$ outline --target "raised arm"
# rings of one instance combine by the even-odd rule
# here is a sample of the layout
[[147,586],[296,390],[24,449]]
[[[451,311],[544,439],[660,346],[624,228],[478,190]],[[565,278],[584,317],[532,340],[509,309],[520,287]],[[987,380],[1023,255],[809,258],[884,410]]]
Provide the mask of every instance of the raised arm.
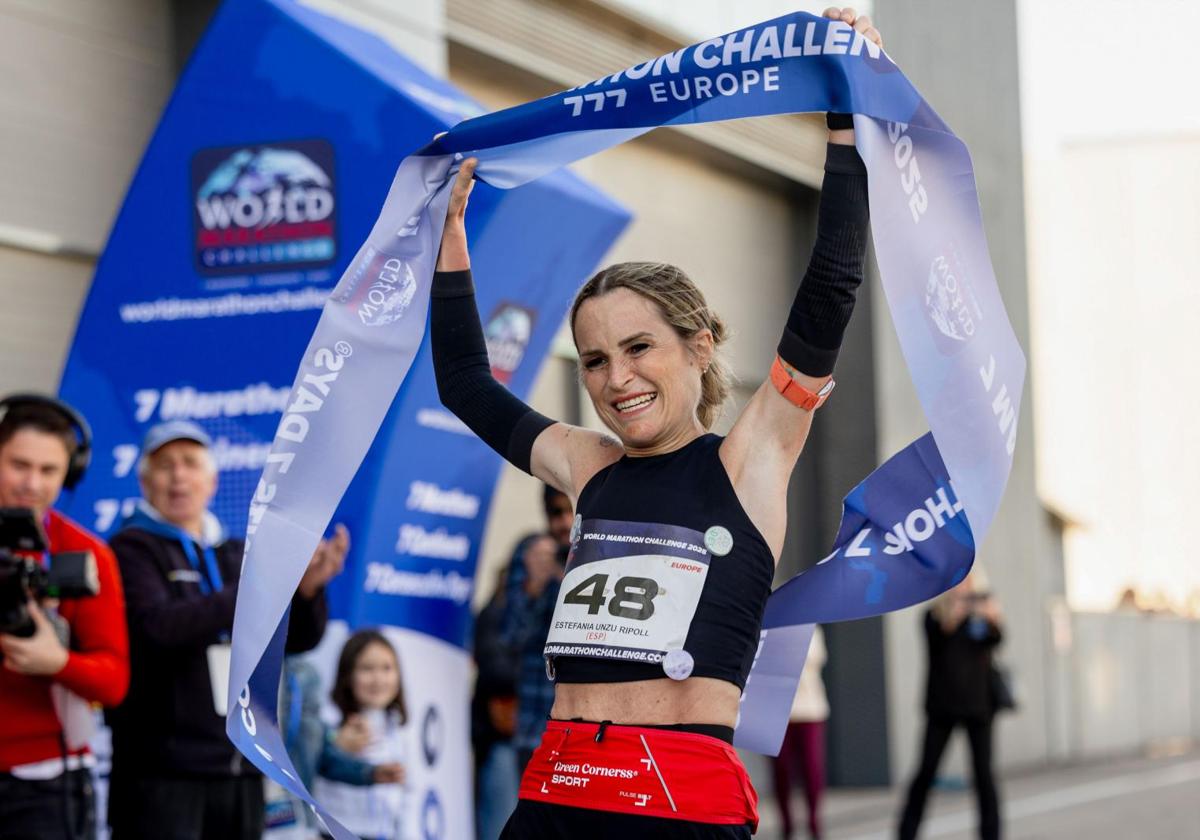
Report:
[[476,304],[465,225],[465,213],[476,162],[470,158],[464,162],[453,186],[432,290],[430,311],[432,353],[439,395],[444,405],[465,423],[472,431],[513,465],[532,474],[576,500],[583,485],[601,467],[620,457],[621,447],[609,437],[596,432],[556,422],[535,411],[494,380]]
[[[745,508],[778,557],[786,524],[786,485],[806,440],[815,409],[831,391],[833,369],[863,276],[869,222],[866,169],[855,148],[852,117],[830,113],[827,118],[829,132],[825,173],[820,197],[816,243],[778,346],[778,356],[768,377],[752,397],[722,447],[722,459]],[[882,40],[867,16],[857,16],[851,9],[828,9],[824,15],[844,21],[878,44]]]

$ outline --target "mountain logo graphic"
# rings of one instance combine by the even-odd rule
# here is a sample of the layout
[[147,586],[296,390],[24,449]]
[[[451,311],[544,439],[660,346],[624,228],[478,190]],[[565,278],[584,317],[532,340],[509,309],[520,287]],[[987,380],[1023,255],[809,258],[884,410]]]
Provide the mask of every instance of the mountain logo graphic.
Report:
[[195,264],[200,275],[258,274],[319,268],[331,264],[336,257],[336,203],[332,146],[322,139],[201,150],[192,159],[193,214],[195,233]]

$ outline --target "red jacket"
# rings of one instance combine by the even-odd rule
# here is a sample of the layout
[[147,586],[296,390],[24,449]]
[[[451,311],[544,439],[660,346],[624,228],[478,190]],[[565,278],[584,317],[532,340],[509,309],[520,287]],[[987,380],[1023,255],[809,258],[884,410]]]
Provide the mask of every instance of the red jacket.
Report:
[[60,734],[62,729],[54,709],[50,691],[51,682],[57,682],[84,699],[107,706],[116,706],[125,696],[129,680],[129,656],[123,592],[114,555],[104,541],[56,511],[49,511],[46,530],[51,553],[69,551],[92,551],[97,563],[100,589],[96,596],[60,602],[59,613],[70,625],[72,641],[67,664],[53,677],[35,677],[19,674],[0,666],[0,773],[16,766],[61,757]]

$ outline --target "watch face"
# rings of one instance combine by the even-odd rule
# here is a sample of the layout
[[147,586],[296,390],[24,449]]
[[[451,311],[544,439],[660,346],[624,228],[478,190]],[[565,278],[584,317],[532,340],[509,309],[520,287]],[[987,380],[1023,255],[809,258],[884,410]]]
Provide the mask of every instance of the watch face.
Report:
[[817,393],[817,397],[824,397],[831,393],[835,386],[835,381],[831,378]]

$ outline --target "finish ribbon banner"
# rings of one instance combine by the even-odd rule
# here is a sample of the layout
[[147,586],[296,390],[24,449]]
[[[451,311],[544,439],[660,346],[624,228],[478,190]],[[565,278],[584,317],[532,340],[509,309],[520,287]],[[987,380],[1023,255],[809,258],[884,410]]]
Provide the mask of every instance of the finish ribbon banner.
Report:
[[[296,778],[275,723],[287,604],[322,533],[357,470],[423,339],[430,287],[452,180],[463,158],[476,156],[478,178],[498,188],[513,188],[570,163],[658,127],[799,112],[854,112],[857,146],[867,166],[876,253],[896,328],[932,432],[902,450],[849,494],[836,549],[825,561],[781,587],[769,601],[760,651],[746,689],[736,744],[772,754],[778,747],[803,663],[808,624],[870,616],[923,601],[963,578],[995,513],[1010,469],[1025,362],[1004,310],[991,271],[968,152],[882,50],[841,22],[796,13],[687,47],[560,94],[463,122],[402,162],[376,225],[328,300],[304,357],[250,510],[246,552],[234,628],[228,732],[235,744],[266,774],[309,803],[314,802]],[[353,837],[314,804],[338,839]]]

